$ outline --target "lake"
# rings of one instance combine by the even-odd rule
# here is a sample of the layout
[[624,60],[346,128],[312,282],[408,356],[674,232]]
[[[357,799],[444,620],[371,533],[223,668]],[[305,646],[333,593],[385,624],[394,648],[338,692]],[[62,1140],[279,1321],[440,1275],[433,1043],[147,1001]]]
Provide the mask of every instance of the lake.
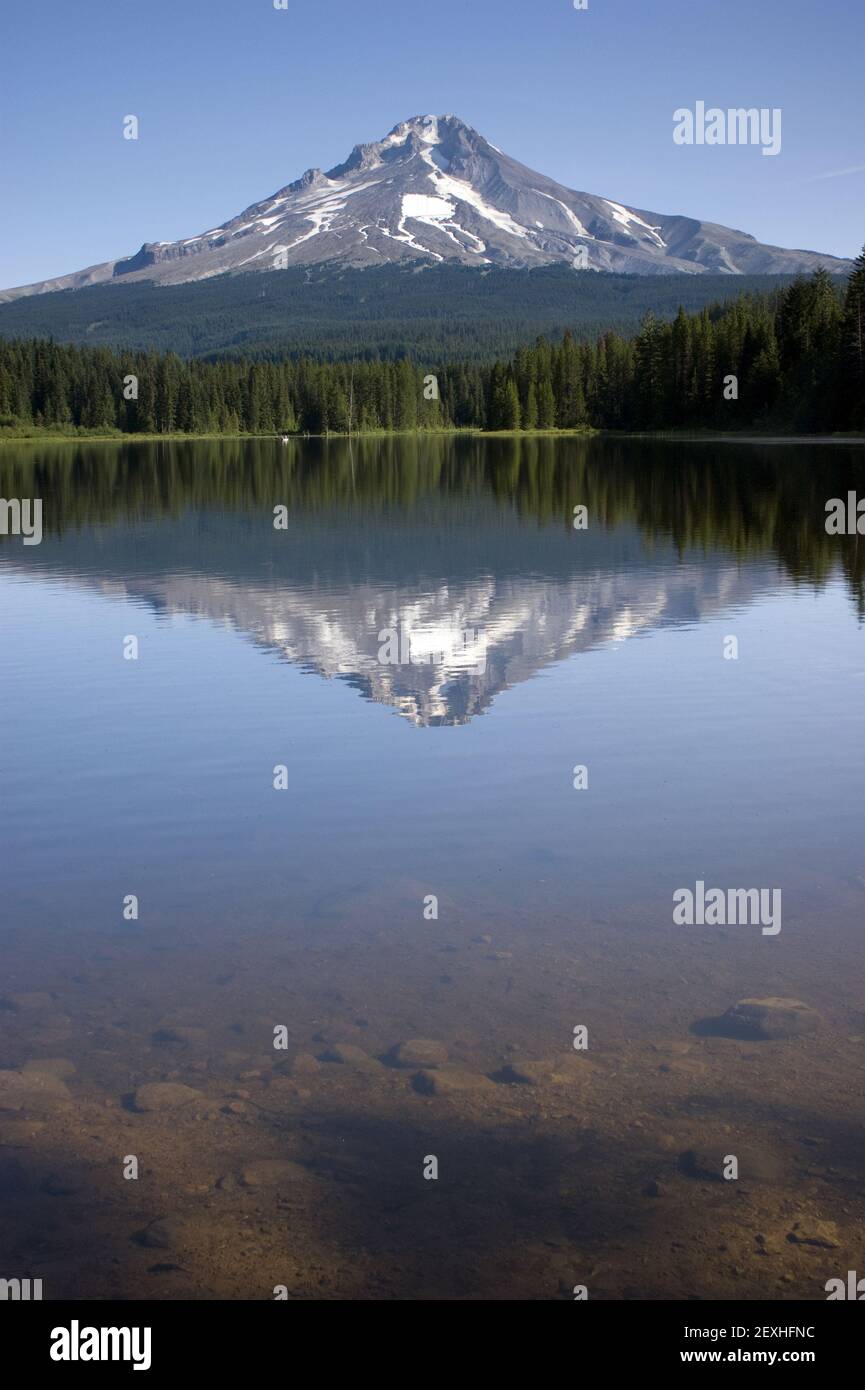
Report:
[[[0,448],[0,497],[43,499],[42,543],[0,535],[0,835],[3,891],[0,1031],[0,1276],[42,1278],[46,1298],[503,1298],[825,1298],[824,1283],[857,1267],[865,1234],[865,846],[865,542],[825,532],[826,502],[865,488],[865,448],[844,445],[546,438],[401,437],[352,441],[26,444]],[[777,893],[778,918],[674,920],[675,893]],[[802,1018],[773,1005],[751,1029],[727,1012],[742,999],[803,1002]]]

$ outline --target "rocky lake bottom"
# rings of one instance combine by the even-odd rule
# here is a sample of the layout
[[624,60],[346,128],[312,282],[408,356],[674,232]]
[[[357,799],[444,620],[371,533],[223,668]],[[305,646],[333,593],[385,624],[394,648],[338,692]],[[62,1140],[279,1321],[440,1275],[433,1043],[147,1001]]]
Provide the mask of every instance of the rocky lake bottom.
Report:
[[[865,1069],[865,995],[838,991],[833,979],[863,979],[863,944],[840,937],[816,959],[807,932],[792,933],[783,975],[766,970],[766,993],[807,1003],[807,1028],[781,1012],[781,1036],[735,1036],[722,1018],[744,987],[723,946],[723,929],[694,928],[693,956],[671,976],[660,965],[672,927],[637,940],[632,919],[567,923],[550,914],[533,944],[517,921],[432,923],[413,935],[379,926],[387,904],[364,899],[300,948],[269,936],[215,936],[179,947],[168,935],[89,935],[86,973],[80,967],[83,943],[72,934],[46,959],[32,941],[12,933],[5,950],[7,993],[0,1002],[0,1179],[4,1258],[21,1275],[43,1279],[44,1297],[98,1299],[304,1299],[570,1299],[579,1285],[599,1299],[825,1299],[824,1284],[860,1264],[865,1232],[862,1128]],[[589,1030],[586,1051],[573,1049],[574,1019]],[[288,1046],[274,1049],[274,1028],[285,1026]],[[739,1161],[736,1181],[723,1176],[730,1155]],[[739,963],[750,996],[760,981]],[[138,1160],[138,1179],[123,1177],[131,1156]],[[438,1177],[424,1177],[430,1156],[438,1159]]]

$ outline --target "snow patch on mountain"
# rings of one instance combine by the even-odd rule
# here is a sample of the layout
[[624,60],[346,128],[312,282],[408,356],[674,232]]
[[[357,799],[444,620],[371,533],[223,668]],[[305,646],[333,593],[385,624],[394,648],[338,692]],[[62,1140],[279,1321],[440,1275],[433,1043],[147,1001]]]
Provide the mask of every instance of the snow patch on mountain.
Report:
[[621,205],[605,199],[603,200],[612,210],[612,215],[615,221],[630,231],[633,226],[637,226],[645,234],[653,238],[659,246],[666,247],[666,243],[660,236],[660,226],[653,226],[647,223],[636,214]]
[[452,218],[456,210],[455,205],[447,200],[436,196],[417,194],[408,194],[403,196],[402,205],[403,218],[414,218],[419,220],[436,222]]
[[[556,204],[563,212],[578,236],[585,238],[591,238],[591,235],[572,211],[565,203],[549,194],[544,193],[540,190],[535,189],[534,192]],[[535,224],[542,227],[542,223],[538,222]]]
[[441,171],[433,161],[429,158],[430,178],[440,196],[444,198],[450,197],[471,207],[483,218],[510,235],[525,238],[528,234],[527,229],[513,220],[508,214],[489,203],[469,184]]

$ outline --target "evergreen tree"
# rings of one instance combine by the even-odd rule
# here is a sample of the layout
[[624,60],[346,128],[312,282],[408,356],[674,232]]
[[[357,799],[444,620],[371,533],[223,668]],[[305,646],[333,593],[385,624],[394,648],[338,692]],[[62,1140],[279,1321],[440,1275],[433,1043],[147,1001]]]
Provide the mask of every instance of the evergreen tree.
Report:
[[848,427],[857,430],[865,429],[865,246],[856,259],[848,283],[844,303],[841,354],[841,367],[845,405]]

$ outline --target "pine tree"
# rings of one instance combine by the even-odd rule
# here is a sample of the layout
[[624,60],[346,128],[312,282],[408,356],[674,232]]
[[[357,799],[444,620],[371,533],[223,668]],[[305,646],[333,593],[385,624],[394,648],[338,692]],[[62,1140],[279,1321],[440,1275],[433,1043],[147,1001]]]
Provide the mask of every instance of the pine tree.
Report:
[[521,415],[518,391],[513,377],[509,376],[505,384],[504,403],[504,418],[503,429],[514,431],[520,429]]
[[661,332],[654,314],[650,311],[645,316],[640,333],[636,340],[636,401],[639,424],[644,428],[658,428],[663,419],[662,404],[662,371]]
[[856,259],[846,289],[842,327],[841,356],[841,367],[847,423],[849,427],[857,430],[865,428],[865,246]]
[[522,428],[526,430],[535,430],[538,425],[538,407],[537,394],[534,381],[529,382],[525,405],[522,414]]
[[549,375],[545,372],[540,378],[538,388],[537,398],[538,406],[538,428],[544,430],[554,429],[556,425],[556,402],[551,380]]

